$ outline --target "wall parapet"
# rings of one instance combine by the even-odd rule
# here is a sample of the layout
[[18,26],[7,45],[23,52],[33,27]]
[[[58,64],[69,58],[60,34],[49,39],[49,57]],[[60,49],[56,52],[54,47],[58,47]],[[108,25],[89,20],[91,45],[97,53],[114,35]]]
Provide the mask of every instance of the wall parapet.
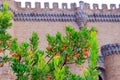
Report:
[[120,12],[119,14],[117,13],[115,14],[111,13],[113,14],[109,13],[98,13],[100,14],[96,13],[92,14],[87,14],[86,12],[80,11],[78,12],[55,12],[57,13],[51,12],[14,12],[14,20],[17,21],[80,21],[77,23],[86,21],[93,22],[120,22]]
[[[53,10],[51,11],[58,10],[69,10],[67,11],[72,10],[76,10],[77,9],[81,10],[81,9],[93,11],[93,12],[99,10],[97,11],[104,12],[114,12],[112,11],[117,12],[119,12],[120,10],[120,3],[118,8],[117,9],[116,4],[110,4],[109,8],[110,6],[110,9],[108,9],[108,5],[106,4],[102,4],[101,7],[103,8],[100,9],[99,7],[100,5],[94,3],[92,6],[92,10],[90,7],[90,4],[88,3],[82,2],[84,1],[79,1],[79,5],[77,7],[76,3],[72,3],[70,4],[70,8],[68,8],[68,4],[66,3],[58,4],[60,3],[54,2],[53,1],[52,8],[50,8],[49,2],[45,2],[44,4],[44,8],[41,8],[41,3],[39,2],[35,2],[35,8],[33,8],[31,6],[31,2],[25,2],[25,6],[23,9],[21,6],[21,2],[18,2],[14,1],[14,4],[17,10],[18,11],[22,11],[26,10],[30,11],[32,9],[32,10],[36,10],[36,9],[40,11],[41,10],[47,10],[45,9],[49,10]],[[59,7],[61,4],[62,8]]]
[[[49,7],[49,3],[47,2],[44,3],[44,7],[42,10],[41,5],[41,3],[39,2],[35,2],[35,8],[31,8],[31,4],[30,2],[26,2],[25,4],[25,8],[22,8],[21,6],[21,2],[18,2],[14,1],[15,9],[15,10],[10,7],[8,8],[13,11],[14,15],[14,20],[17,21],[73,21],[77,22],[77,23],[80,27],[82,22],[84,25],[87,22],[120,22],[120,5],[118,9],[117,9],[115,4],[111,4],[110,6],[110,10],[108,10],[108,6],[106,4],[102,4],[102,9],[99,9],[99,8],[98,4],[93,4],[93,9],[90,9],[90,5],[89,4],[82,1],[79,2],[79,7],[77,7],[76,3],[72,3],[70,4],[71,8],[69,10],[67,4],[68,3],[62,3],[62,9],[59,9],[59,4],[56,2],[53,3],[53,9],[50,9]],[[2,3],[1,2],[0,7],[2,7]]]
[[107,56],[115,54],[120,54],[120,43],[116,43],[114,44],[108,44],[101,47],[101,53],[103,56]]
[[91,22],[120,22],[120,13],[95,13],[91,14],[88,14],[88,21]]

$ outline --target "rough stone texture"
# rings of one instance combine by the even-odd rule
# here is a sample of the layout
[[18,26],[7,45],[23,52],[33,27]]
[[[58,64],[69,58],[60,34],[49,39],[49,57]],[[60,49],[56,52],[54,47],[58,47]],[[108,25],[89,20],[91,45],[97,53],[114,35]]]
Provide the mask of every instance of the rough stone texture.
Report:
[[112,44],[107,44],[101,47],[101,52],[104,57],[105,68],[105,72],[106,80],[119,80],[120,79],[119,74],[120,76],[119,70],[120,72],[120,67],[119,69],[120,65],[119,62],[120,58],[119,60],[120,54],[120,43],[116,43]]
[[40,40],[40,49],[44,49],[45,51],[47,44],[46,34],[48,34],[48,33],[52,35],[55,35],[57,31],[61,32],[64,36],[65,32],[65,26],[68,25],[74,26],[78,31],[78,27],[79,28],[75,22],[33,22],[31,21],[27,22],[23,22],[17,21],[15,22],[14,23],[14,32],[15,32],[14,36],[18,38],[18,42],[27,41],[29,41],[29,37],[30,38],[33,31],[37,32],[39,36]]
[[[111,4],[110,7],[110,9],[107,8],[109,7],[105,4],[102,5],[102,9],[99,9],[99,8],[98,4],[94,4],[93,7],[93,9],[90,9],[90,5],[87,3],[82,2],[84,1],[80,1],[79,6],[81,7],[76,7],[76,5],[75,3],[71,3],[71,7],[69,10],[66,2],[62,4],[62,9],[59,8],[59,4],[55,3],[54,4],[54,8],[50,9],[49,7],[49,3],[45,4],[46,6],[45,8],[41,8],[41,4],[39,3],[37,3],[35,8],[31,8],[31,3],[26,3],[26,7],[25,8],[21,8],[21,4],[20,2],[16,2],[13,0],[8,0],[10,7],[9,5],[10,10],[12,10],[14,14],[14,21],[13,19],[14,24],[13,27],[7,31],[13,35],[13,37],[17,37],[20,44],[23,41],[28,41],[28,38],[31,37],[32,32],[34,31],[38,33],[40,38],[40,47],[38,48],[46,50],[45,49],[45,48],[47,45],[47,43],[45,35],[48,33],[55,35],[56,32],[59,31],[64,35],[65,33],[65,26],[69,24],[69,25],[74,26],[77,30],[83,25],[88,27],[95,26],[98,31],[99,45],[100,45],[99,48],[105,44],[116,43],[120,42],[120,26],[119,28],[120,22],[120,5],[117,9],[115,4]],[[120,78],[120,63],[119,65],[120,58],[119,60],[120,55],[113,54],[115,55],[106,56],[105,59],[105,70],[106,80],[119,80]],[[14,74],[6,72],[7,69],[10,70],[7,68],[1,68],[0,71],[0,80],[15,80],[14,78]],[[71,65],[69,65],[72,72],[79,74],[81,74],[81,72],[85,67],[87,64],[82,65],[82,70],[80,66],[73,64]],[[40,16],[37,14],[35,13],[39,13],[41,14]],[[2,0],[0,0],[0,1],[4,1]],[[85,11],[85,15],[84,13]]]
[[120,61],[119,63],[120,59],[120,55],[118,53],[118,56],[115,52],[115,54],[108,56],[105,57],[105,64],[106,68],[105,72],[106,80],[120,80]]
[[88,27],[94,26],[98,31],[97,36],[99,40],[99,45],[100,47],[106,44],[115,43],[116,43],[120,42],[120,25],[119,27],[120,23],[118,22],[114,22],[116,23],[110,22],[97,22],[91,23],[93,22],[90,23],[89,21],[87,24],[87,28]]

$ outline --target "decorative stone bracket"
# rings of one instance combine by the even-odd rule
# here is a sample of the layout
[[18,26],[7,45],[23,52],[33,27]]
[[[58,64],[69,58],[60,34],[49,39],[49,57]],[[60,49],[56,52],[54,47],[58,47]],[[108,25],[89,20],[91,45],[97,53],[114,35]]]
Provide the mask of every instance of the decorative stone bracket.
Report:
[[117,43],[113,44],[108,44],[101,47],[101,52],[104,58],[105,72],[104,71],[105,76],[105,80],[119,80],[120,78],[120,43]]
[[120,54],[120,43],[116,43],[114,44],[108,44],[101,47],[101,52],[103,56],[107,56],[115,54]]

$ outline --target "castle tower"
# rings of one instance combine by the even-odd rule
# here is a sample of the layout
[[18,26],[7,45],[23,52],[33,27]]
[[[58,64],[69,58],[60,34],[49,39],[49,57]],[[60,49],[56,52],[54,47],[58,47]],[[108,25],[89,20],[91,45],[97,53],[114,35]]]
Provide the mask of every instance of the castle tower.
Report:
[[115,43],[117,44],[108,44],[103,46],[102,45],[101,52],[104,57],[105,70],[105,74],[106,80],[120,80],[120,61],[119,63],[120,59],[120,43]]

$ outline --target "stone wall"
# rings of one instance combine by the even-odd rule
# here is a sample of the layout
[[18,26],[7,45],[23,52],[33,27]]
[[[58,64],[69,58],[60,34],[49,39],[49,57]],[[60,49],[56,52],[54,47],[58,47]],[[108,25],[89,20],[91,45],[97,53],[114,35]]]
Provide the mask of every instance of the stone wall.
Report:
[[[13,23],[14,23],[13,27],[8,30],[8,32],[12,34],[14,38],[15,37],[18,38],[18,42],[20,43],[23,41],[28,41],[33,31],[37,32],[40,38],[40,44],[39,48],[45,50],[45,49],[47,45],[46,34],[50,33],[51,35],[55,35],[57,31],[61,32],[63,36],[65,33],[65,27],[66,25],[70,25],[74,27],[77,31],[78,30],[83,26],[85,26],[89,28],[92,26],[96,27],[96,28],[98,31],[98,36],[97,34],[99,41],[99,48],[105,44],[116,43],[120,42],[120,26],[119,28],[120,22],[120,4],[118,9],[115,4],[110,4],[110,9],[107,8],[109,7],[105,4],[102,4],[102,9],[99,9],[99,5],[97,4],[93,4],[93,9],[90,8],[90,4],[86,3],[82,1],[79,2],[79,7],[76,6],[76,3],[71,3],[70,6],[72,7],[68,8],[68,3],[62,3],[62,8],[59,8],[59,4],[57,3],[53,3],[53,8],[50,8],[48,2],[44,3],[44,8],[41,8],[41,4],[40,2],[36,2],[35,4],[35,8],[31,8],[31,4],[30,2],[26,2],[25,4],[25,8],[21,8],[21,3],[13,0],[8,0],[9,2],[9,9],[12,10],[14,16],[13,17]],[[119,63],[116,61],[119,61],[119,55],[113,54],[115,55],[107,56],[105,58],[105,66],[99,66],[107,70],[105,71],[106,79],[107,80],[119,80],[120,77],[118,75],[120,74],[117,70],[117,67],[119,67]],[[73,64],[70,66],[71,71],[78,74],[81,74],[80,70],[80,66]],[[2,4],[0,4],[0,7],[2,7]],[[113,71],[116,74],[112,74]],[[82,66],[82,67],[87,65],[86,64]],[[1,76],[3,74],[1,73],[0,73]],[[0,1],[4,1],[2,0],[0,0]],[[73,69],[76,68],[76,70]],[[112,61],[112,65],[111,63]]]
[[15,32],[14,36],[17,37],[19,42],[26,41],[28,41],[31,36],[33,31],[38,33],[40,40],[40,49],[46,49],[47,43],[46,35],[49,33],[49,34],[53,35],[57,34],[55,33],[58,32],[58,31],[62,33],[63,36],[65,33],[65,27],[66,25],[70,25],[77,29],[78,31],[79,28],[75,22],[41,22],[27,21],[26,22],[22,21],[15,21],[14,24],[13,28],[14,26],[14,34]]
[[101,52],[105,59],[104,61],[106,69],[105,67],[105,74],[106,80],[119,80],[120,78],[120,62],[119,64],[120,58],[120,43],[117,43],[113,44],[109,44],[102,46],[101,51]]
[[90,27],[94,26],[98,31],[97,35],[99,43],[99,45],[100,47],[106,44],[115,43],[116,43],[120,42],[120,25],[119,27],[120,23],[120,22],[88,22],[86,26],[89,27]]

